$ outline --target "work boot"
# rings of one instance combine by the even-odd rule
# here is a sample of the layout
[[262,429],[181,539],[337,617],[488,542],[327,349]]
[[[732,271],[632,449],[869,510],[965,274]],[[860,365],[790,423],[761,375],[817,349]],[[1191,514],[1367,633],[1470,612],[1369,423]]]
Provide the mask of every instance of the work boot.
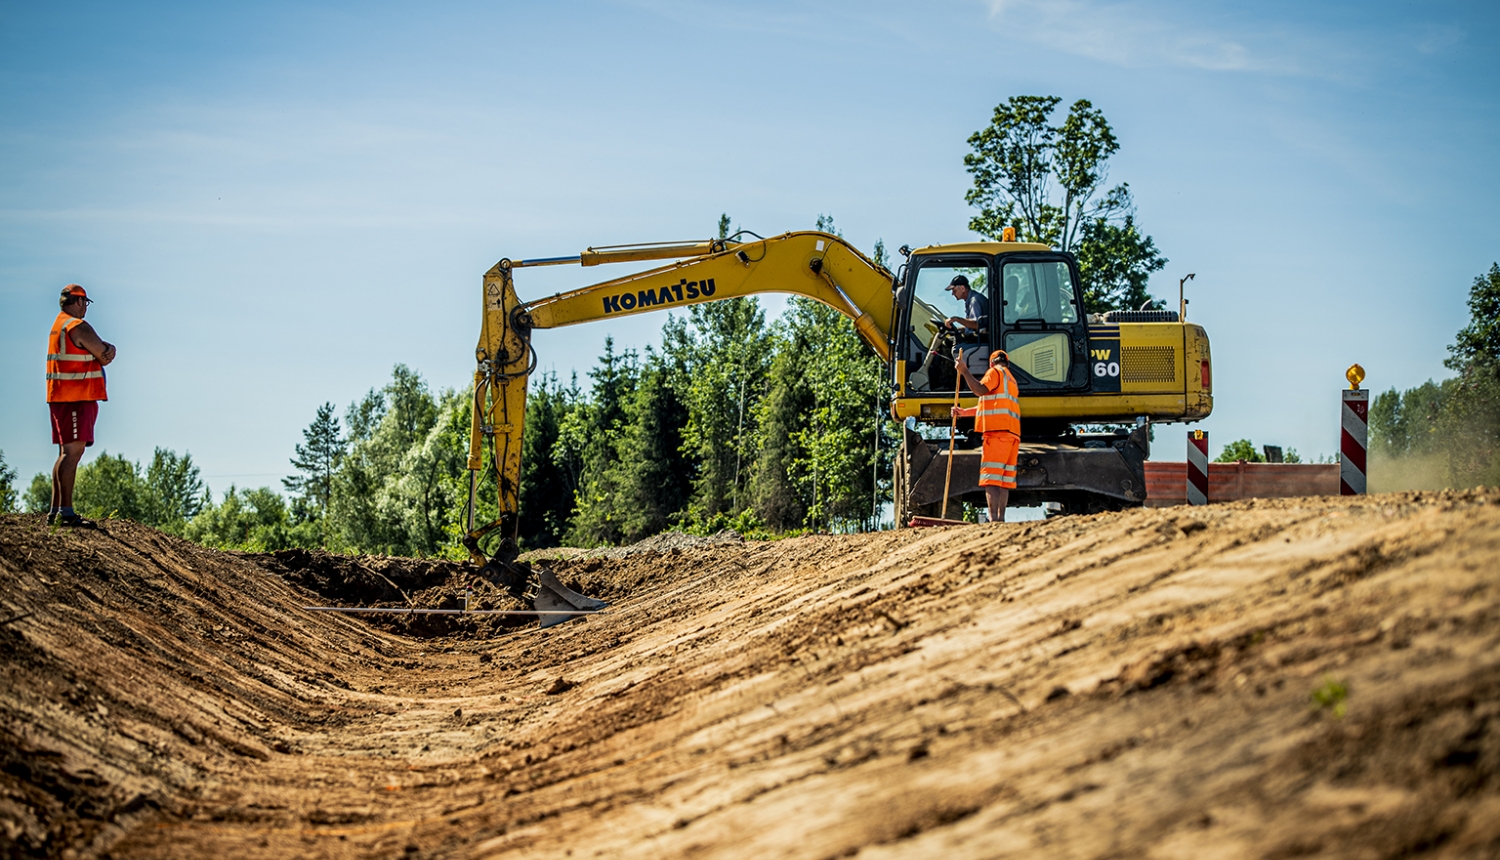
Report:
[[96,529],[98,524],[75,513],[73,514],[58,514],[54,523],[59,527],[70,528]]

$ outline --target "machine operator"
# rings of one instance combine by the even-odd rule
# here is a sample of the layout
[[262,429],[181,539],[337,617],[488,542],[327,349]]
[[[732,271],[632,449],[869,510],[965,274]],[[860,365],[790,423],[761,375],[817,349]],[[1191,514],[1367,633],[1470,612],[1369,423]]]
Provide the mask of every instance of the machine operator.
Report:
[[965,333],[979,334],[986,330],[988,317],[988,301],[985,296],[971,288],[968,278],[960,273],[952,279],[946,289],[952,293],[955,299],[964,304],[964,316],[949,316],[944,323],[950,330]]

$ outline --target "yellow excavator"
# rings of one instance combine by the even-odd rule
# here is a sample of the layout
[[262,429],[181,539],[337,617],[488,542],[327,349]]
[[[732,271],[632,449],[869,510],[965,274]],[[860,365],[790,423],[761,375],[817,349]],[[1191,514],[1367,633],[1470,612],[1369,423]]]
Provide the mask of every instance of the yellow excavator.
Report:
[[[1049,504],[1055,513],[1086,513],[1137,506],[1146,501],[1144,472],[1151,423],[1200,421],[1212,411],[1210,345],[1203,328],[1179,318],[1179,311],[1145,310],[1087,315],[1075,257],[1042,244],[1011,241],[960,243],[899,250],[905,260],[894,274],[835,235],[807,230],[763,238],[744,232],[723,240],[593,247],[575,256],[501,261],[484,275],[482,327],[478,344],[469,456],[470,486],[465,545],[485,574],[543,613],[543,627],[604,606],[565,587],[544,569],[516,563],[521,456],[528,378],[538,364],[530,332],[762,293],[789,293],[820,301],[849,317],[862,340],[886,363],[892,392],[891,415],[904,426],[894,477],[894,509],[898,528],[912,517],[939,514],[949,499],[984,504],[978,483],[979,451],[970,418],[951,423],[953,405],[973,406],[973,396],[959,391],[953,358],[961,352],[978,376],[984,373],[991,350],[1006,349],[1021,391],[1022,443],[1011,505]],[[653,260],[677,262],[531,301],[520,301],[513,282],[516,269],[541,266],[634,263]],[[499,518],[476,527],[475,498],[487,453],[498,486]],[[948,288],[959,274],[980,297],[981,318],[964,327],[965,307]],[[488,558],[478,542],[491,533],[501,538]]]

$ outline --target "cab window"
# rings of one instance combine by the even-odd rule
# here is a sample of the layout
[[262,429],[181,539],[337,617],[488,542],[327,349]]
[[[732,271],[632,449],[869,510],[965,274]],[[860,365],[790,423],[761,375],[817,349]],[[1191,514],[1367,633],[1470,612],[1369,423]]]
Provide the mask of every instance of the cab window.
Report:
[[1066,262],[1044,262],[1007,263],[1003,266],[1002,275],[1004,306],[1004,322],[1008,325],[1026,321],[1056,324],[1070,324],[1079,321],[1079,310],[1076,304],[1074,285]]
[[[915,275],[906,332],[901,350],[908,364],[907,385],[916,390],[953,390],[956,380],[953,364],[954,351],[961,348],[972,368],[982,375],[987,361],[992,313],[988,261],[981,259],[942,259],[924,262]],[[960,274],[966,279],[971,295],[962,300],[948,287]],[[944,325],[950,317],[976,320],[978,331],[964,327],[951,330]]]
[[[969,307],[989,307],[990,291],[987,282],[987,269],[984,265],[939,263],[922,266],[917,275],[912,317],[912,324],[918,331],[927,330],[929,334],[935,334],[938,326],[949,317],[973,318],[969,316]],[[979,299],[966,302],[958,301],[954,292],[947,289],[954,278],[960,274],[968,280],[970,289]],[[989,326],[987,319],[979,319],[980,330],[987,330]]]

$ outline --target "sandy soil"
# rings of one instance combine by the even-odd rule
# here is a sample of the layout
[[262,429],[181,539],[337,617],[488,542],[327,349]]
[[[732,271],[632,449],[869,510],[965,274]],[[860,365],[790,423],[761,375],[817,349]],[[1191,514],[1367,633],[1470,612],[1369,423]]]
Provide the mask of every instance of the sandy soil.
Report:
[[[94,533],[50,533],[36,516],[0,517],[0,757],[0,845],[8,856],[119,857],[1063,857],[1500,857],[1500,494],[1491,491],[1263,501],[992,525],[759,542],[660,540],[649,547],[549,561],[564,582],[616,602],[606,613],[545,631],[479,618],[361,618],[304,612],[303,604],[460,606],[470,574],[459,565],[294,553],[260,556],[212,552],[119,520]],[[502,607],[502,596],[480,585],[471,606]]]

